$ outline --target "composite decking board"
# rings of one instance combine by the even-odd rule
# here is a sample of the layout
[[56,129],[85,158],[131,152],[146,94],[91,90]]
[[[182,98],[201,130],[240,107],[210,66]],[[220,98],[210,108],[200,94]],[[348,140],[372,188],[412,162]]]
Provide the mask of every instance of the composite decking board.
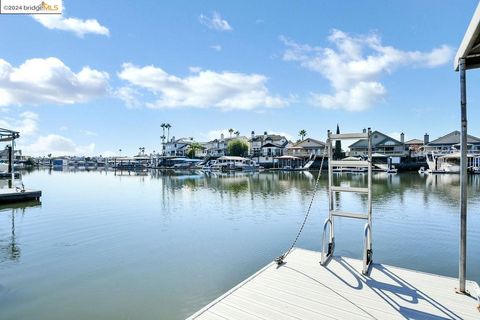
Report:
[[333,309],[330,305],[319,303],[298,295],[279,292],[277,289],[264,286],[262,286],[263,291],[257,291],[258,289],[245,288],[245,290],[249,295],[255,292],[260,300],[263,297],[272,301],[273,301],[272,306],[275,302],[282,303],[287,308],[294,310],[297,314],[304,315],[302,319],[307,317],[311,318],[316,316],[317,317],[336,319],[365,319],[364,315],[351,310],[336,310],[335,316],[332,316]]
[[[286,264],[278,268],[275,264],[271,263],[193,315],[189,319],[271,319],[390,319],[480,319],[480,312],[476,310],[477,302],[471,297],[455,294],[454,289],[458,283],[456,279],[400,268],[374,264],[369,277],[361,275],[362,261],[334,256],[326,268],[319,265],[320,254],[317,252],[295,248],[286,260]],[[467,288],[474,290],[473,285],[469,283]]]
[[224,317],[221,316],[209,310],[208,310],[204,313],[207,317],[208,315],[208,319],[215,320],[229,320],[228,318]]
[[24,201],[40,199],[41,195],[41,191],[33,190],[25,190],[24,192],[18,191],[14,188],[2,188],[4,189],[0,189],[0,203],[7,203],[20,202]]

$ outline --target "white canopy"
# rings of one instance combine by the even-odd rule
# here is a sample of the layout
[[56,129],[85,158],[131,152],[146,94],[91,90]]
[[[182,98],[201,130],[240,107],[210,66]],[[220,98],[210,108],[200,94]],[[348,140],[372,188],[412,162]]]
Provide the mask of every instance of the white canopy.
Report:
[[466,69],[471,69],[480,67],[480,3],[479,3],[466,32],[457,52],[455,58],[454,63],[454,67],[455,71],[459,71],[459,59],[466,58]]

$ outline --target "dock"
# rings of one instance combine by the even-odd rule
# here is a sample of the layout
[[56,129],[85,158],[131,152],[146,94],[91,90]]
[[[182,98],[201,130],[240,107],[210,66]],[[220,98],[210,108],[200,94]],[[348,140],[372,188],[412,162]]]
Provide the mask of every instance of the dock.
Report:
[[188,318],[189,319],[403,319],[480,319],[480,309],[478,309],[478,286],[475,282],[467,281],[467,290],[471,295],[457,294],[455,289],[458,285],[458,279],[374,263],[367,277],[362,274],[362,260],[333,256],[329,263],[324,267],[319,264],[321,253],[303,249],[295,248],[286,259],[284,265],[278,267],[276,263],[272,262],[244,281]]
[[31,190],[27,189],[23,190],[16,188],[5,188],[0,190],[0,204],[9,203],[22,202],[26,201],[39,200],[42,194],[42,192],[38,190]]

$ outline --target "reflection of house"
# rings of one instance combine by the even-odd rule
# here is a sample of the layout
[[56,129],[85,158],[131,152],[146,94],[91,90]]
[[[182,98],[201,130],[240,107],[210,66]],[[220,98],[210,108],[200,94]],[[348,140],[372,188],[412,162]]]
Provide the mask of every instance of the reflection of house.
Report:
[[307,138],[302,141],[287,146],[285,150],[285,154],[291,156],[305,158],[307,158],[313,155],[320,156],[323,154],[325,147],[325,143],[311,138]]
[[[458,150],[460,149],[460,143],[461,133],[458,131],[454,131],[450,133],[430,142],[426,141],[426,145],[424,146],[424,150],[426,153],[437,152],[448,152]],[[467,141],[467,149],[471,152],[480,152],[480,138],[475,137],[468,134]]]
[[[374,131],[372,134],[372,153],[378,153],[383,154],[391,156],[403,156],[409,153],[405,151],[404,141],[403,143],[404,136],[402,132],[401,137],[401,141],[399,141],[378,131]],[[348,156],[366,156],[368,152],[368,140],[360,140],[349,146],[350,151]]]
[[248,144],[248,141],[246,137],[242,136],[237,136],[226,138],[225,139],[224,134],[221,134],[220,139],[215,139],[211,141],[207,142],[201,145],[205,148],[204,152],[204,156],[212,157],[216,157],[227,156],[228,154],[227,148],[229,143],[232,141],[236,140],[240,140]]

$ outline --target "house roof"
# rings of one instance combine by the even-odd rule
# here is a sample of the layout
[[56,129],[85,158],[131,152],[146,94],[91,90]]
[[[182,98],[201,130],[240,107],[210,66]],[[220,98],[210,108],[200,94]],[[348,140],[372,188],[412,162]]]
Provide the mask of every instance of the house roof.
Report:
[[283,140],[281,139],[286,139],[285,137],[280,135],[274,134],[267,134],[266,139],[264,135],[257,135],[250,139],[249,141],[254,141],[252,142],[260,141],[268,139],[270,139],[274,141]]
[[[372,137],[375,137],[375,135],[381,135],[385,137],[385,138],[380,141],[376,143],[372,143],[373,146],[380,146],[384,145],[389,141],[393,141],[395,145],[399,145],[403,144],[399,141],[385,134],[378,131],[374,131],[373,133],[372,131]],[[368,140],[364,139],[363,140],[359,140],[356,142],[350,145],[349,148],[368,148]]]
[[270,143],[263,144],[261,147],[261,148],[272,147],[283,148],[285,144],[284,145],[272,143],[268,142]]
[[316,140],[317,139],[307,138],[303,140],[292,145],[291,148],[315,148],[320,146],[321,147],[325,147],[326,144],[324,142]]
[[466,69],[471,69],[480,67],[480,2],[477,7],[470,23],[467,29],[463,39],[456,54],[454,62],[454,68],[457,72],[459,69],[459,60],[462,58],[466,58]]
[[[456,130],[449,133],[430,142],[426,145],[450,145],[459,144],[461,135],[460,131]],[[480,144],[480,138],[475,137],[471,135],[467,135],[467,143],[472,144]]]
[[412,139],[405,142],[406,145],[411,145],[424,144],[424,141],[419,139]]

